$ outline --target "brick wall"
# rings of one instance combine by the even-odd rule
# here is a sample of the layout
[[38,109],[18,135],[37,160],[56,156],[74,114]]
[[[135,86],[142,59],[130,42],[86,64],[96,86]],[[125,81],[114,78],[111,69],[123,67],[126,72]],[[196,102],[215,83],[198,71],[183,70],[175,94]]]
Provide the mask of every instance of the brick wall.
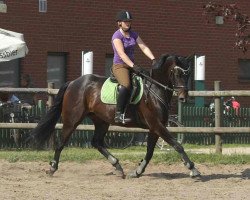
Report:
[[[250,82],[239,82],[238,77],[238,58],[250,58],[250,52],[244,54],[238,50],[233,48],[235,41],[235,34],[236,24],[232,22],[228,22],[221,26],[216,26],[213,20],[209,25],[202,14],[202,6],[209,1],[201,0],[158,0],[150,1],[142,0],[138,1],[104,0],[85,0],[79,1],[75,0],[71,1],[65,0],[48,0],[48,13],[38,13],[38,1],[30,0],[7,0],[8,13],[0,13],[0,27],[2,28],[24,33],[25,39],[28,45],[29,53],[22,61],[21,66],[21,71],[32,75],[36,86],[41,87],[46,87],[46,70],[47,52],[68,52],[67,80],[72,80],[80,76],[81,70],[81,50],[90,50],[94,51],[94,73],[104,75],[105,55],[112,53],[110,40],[113,33],[116,29],[115,16],[117,12],[122,9],[127,9],[131,11],[134,18],[132,26],[149,46],[157,58],[164,53],[173,53],[181,55],[189,55],[194,53],[206,55],[206,89],[213,90],[213,83],[216,79],[222,81],[223,89],[250,89]],[[222,3],[232,3],[236,2],[241,9],[243,13],[250,15],[250,1],[242,0],[228,1],[216,1]],[[137,48],[136,55],[137,63],[143,66],[150,66],[150,62]]]

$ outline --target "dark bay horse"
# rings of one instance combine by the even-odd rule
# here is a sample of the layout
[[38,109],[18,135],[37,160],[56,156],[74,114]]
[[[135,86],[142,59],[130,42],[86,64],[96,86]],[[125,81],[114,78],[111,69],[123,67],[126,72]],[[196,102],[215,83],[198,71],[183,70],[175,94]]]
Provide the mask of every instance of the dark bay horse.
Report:
[[194,164],[189,158],[185,152],[181,144],[179,144],[169,132],[165,125],[168,120],[171,99],[174,91],[176,91],[180,101],[185,101],[188,93],[187,88],[187,79],[188,70],[193,62],[193,58],[171,55],[162,55],[156,66],[150,71],[150,77],[144,79],[144,88],[143,95],[139,103],[135,105],[129,105],[125,114],[133,120],[125,125],[121,124],[115,124],[114,119],[115,109],[115,105],[110,105],[102,103],[100,96],[101,87],[106,79],[105,77],[94,75],[86,75],[81,77],[62,86],[59,91],[52,107],[44,118],[39,122],[37,127],[31,131],[31,140],[37,145],[42,145],[45,141],[49,139],[60,116],[62,116],[63,127],[60,142],[55,150],[54,159],[50,162],[51,168],[46,172],[52,176],[58,168],[59,160],[61,152],[73,132],[85,117],[89,117],[93,122],[95,129],[92,141],[92,146],[96,148],[115,168],[116,172],[123,177],[125,177],[123,170],[118,159],[111,154],[104,146],[104,137],[108,130],[110,124],[129,127],[139,127],[149,129],[147,144],[147,152],[145,157],[136,169],[127,175],[127,177],[140,177],[153,156],[154,148],[159,137],[163,139],[168,143],[180,154],[185,166],[191,171],[189,176],[194,177],[200,175],[199,171],[195,168]]

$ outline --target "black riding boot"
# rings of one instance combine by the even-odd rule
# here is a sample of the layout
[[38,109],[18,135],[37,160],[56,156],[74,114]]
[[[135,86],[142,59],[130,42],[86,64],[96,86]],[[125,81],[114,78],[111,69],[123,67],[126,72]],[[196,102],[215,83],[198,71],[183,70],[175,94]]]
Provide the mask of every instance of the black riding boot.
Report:
[[124,123],[128,122],[132,120],[128,118],[125,118],[125,109],[127,105],[130,98],[130,90],[123,86],[119,86],[119,92],[117,102],[115,117],[114,119],[116,123],[121,123],[126,124]]

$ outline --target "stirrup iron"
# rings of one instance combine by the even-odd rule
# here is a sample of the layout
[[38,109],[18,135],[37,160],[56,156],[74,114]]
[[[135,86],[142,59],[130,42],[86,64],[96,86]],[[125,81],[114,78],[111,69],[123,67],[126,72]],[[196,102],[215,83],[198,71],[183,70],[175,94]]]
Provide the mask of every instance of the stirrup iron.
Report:
[[133,121],[129,118],[125,118],[125,114],[123,113],[124,114],[118,113],[115,114],[115,119],[114,119],[116,123],[120,123],[125,124],[131,121]]

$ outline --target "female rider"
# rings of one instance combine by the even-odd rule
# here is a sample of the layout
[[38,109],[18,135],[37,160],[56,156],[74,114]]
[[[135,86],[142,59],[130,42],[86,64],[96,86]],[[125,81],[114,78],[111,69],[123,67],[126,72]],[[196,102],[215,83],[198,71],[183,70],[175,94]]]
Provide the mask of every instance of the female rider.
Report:
[[118,13],[116,19],[118,27],[118,30],[113,34],[112,39],[112,45],[114,53],[114,56],[112,69],[113,73],[117,80],[120,85],[119,88],[119,92],[117,102],[115,117],[114,119],[116,123],[121,123],[125,124],[125,123],[130,121],[132,119],[125,118],[125,109],[128,103],[129,103],[131,86],[130,79],[130,69],[138,73],[144,70],[140,67],[135,65],[134,60],[134,50],[136,43],[142,51],[154,64],[155,62],[155,58],[153,54],[149,48],[142,40],[137,33],[131,30],[131,25],[132,19],[131,12],[123,10]]

